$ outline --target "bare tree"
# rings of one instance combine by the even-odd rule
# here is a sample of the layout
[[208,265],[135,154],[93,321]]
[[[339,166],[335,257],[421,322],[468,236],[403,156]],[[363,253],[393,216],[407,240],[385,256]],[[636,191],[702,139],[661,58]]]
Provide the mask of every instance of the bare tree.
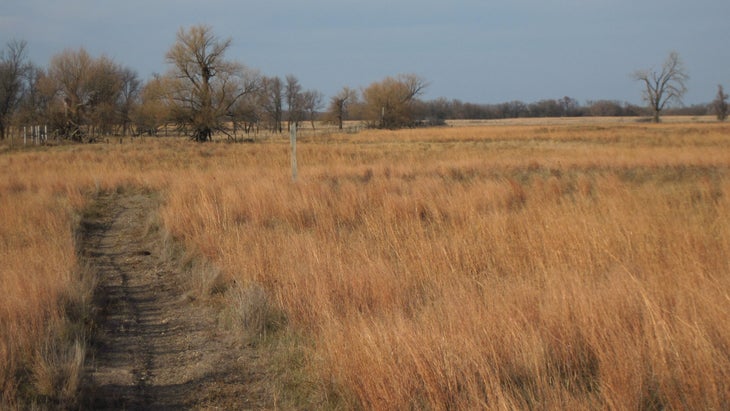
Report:
[[158,130],[166,124],[171,118],[171,109],[169,104],[167,86],[169,79],[156,73],[141,89],[140,94],[140,100],[139,104],[133,106],[130,115],[138,134],[144,133],[151,136],[157,135]]
[[263,79],[261,92],[259,95],[259,105],[266,114],[272,132],[282,133],[283,101],[285,92],[283,83],[279,77],[266,77]]
[[285,77],[285,96],[287,104],[287,126],[290,131],[292,122],[298,126],[300,121],[304,118],[304,103],[302,93],[302,87],[298,80],[295,76],[290,74]]
[[40,124],[43,122],[49,122],[49,109],[51,105],[53,97],[53,93],[48,93],[44,86],[49,82],[45,70],[30,63],[26,76],[26,85],[16,113],[17,121],[24,124]]
[[96,59],[92,59],[91,68],[85,81],[89,96],[86,107],[87,120],[91,128],[90,134],[92,138],[98,134],[108,134],[112,133],[114,126],[120,122],[119,113],[119,101],[121,97],[123,85],[122,66],[104,55]]
[[258,103],[261,97],[255,93],[253,93],[245,96],[237,101],[233,108],[234,139],[236,139],[236,130],[242,126],[245,133],[248,134],[257,127],[261,119],[261,111]]
[[110,134],[120,123],[125,130],[130,121],[129,114],[139,89],[139,82],[134,71],[119,64],[105,56],[94,58],[84,49],[66,50],[53,57],[49,66],[47,75],[40,78],[38,88],[43,96],[48,99],[47,112],[46,116],[52,120],[52,126],[59,134],[76,141],[92,141],[100,134]]
[[580,105],[577,100],[568,96],[564,96],[560,101],[562,112],[561,116],[570,117],[576,116],[580,114]]
[[122,127],[122,135],[126,136],[130,125],[132,121],[131,116],[132,111],[135,105],[139,104],[140,95],[142,87],[142,83],[139,78],[137,72],[130,68],[122,68],[119,74],[120,75],[121,85],[118,104],[119,106],[119,117]]
[[727,104],[728,95],[724,93],[722,85],[718,85],[718,91],[715,99],[712,104],[713,110],[716,115],[718,120],[723,121],[727,118],[728,114],[728,102]]
[[312,126],[313,131],[315,128],[315,118],[318,112],[322,107],[323,96],[321,92],[314,90],[306,90],[302,95],[303,105],[303,109],[307,116]]
[[63,124],[57,124],[60,133],[76,141],[82,141],[84,137],[83,127],[85,123],[87,110],[93,96],[92,90],[89,84],[92,70],[93,60],[86,50],[82,48],[77,51],[67,49],[53,57],[48,68],[47,81],[44,85],[44,90],[47,95],[51,93],[59,98],[63,107]]
[[414,74],[402,74],[396,77],[388,77],[381,81],[372,84],[362,92],[365,105],[366,115],[371,125],[381,128],[397,128],[407,126],[414,122],[412,106],[414,99],[422,93],[427,84],[422,78]]
[[4,140],[9,121],[21,100],[24,83],[27,74],[30,68],[26,54],[27,43],[24,41],[13,40],[8,43],[6,50],[0,51],[0,140]]
[[680,56],[677,52],[671,52],[663,64],[660,70],[649,69],[636,71],[633,75],[634,80],[641,82],[644,86],[643,95],[643,99],[649,104],[649,108],[652,110],[654,122],[660,122],[660,112],[669,104],[676,103],[681,105],[681,100],[686,91],[686,83],[689,78]]
[[328,116],[330,117],[331,121],[337,124],[340,131],[343,127],[344,121],[348,118],[349,108],[351,105],[357,103],[358,97],[358,92],[355,90],[348,87],[344,87],[335,96],[331,97],[328,112]]
[[188,133],[193,140],[202,142],[211,140],[214,132],[221,132],[230,136],[228,125],[234,105],[243,96],[255,90],[258,86],[258,76],[240,64],[225,60],[225,53],[231,45],[231,39],[222,40],[215,36],[209,26],[198,25],[185,30],[181,28],[177,35],[177,41],[167,53],[166,61],[173,66],[170,76],[172,80],[169,91],[174,117],[181,131]]

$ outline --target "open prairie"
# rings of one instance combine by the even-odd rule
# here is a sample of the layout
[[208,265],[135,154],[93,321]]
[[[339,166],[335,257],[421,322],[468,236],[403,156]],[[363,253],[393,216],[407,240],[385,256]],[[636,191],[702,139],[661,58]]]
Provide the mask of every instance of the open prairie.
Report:
[[191,275],[190,294],[225,307],[216,320],[220,328],[236,331],[245,345],[261,352],[257,363],[272,385],[265,389],[276,408],[415,409],[721,409],[730,408],[730,160],[730,124],[673,121],[658,125],[594,121],[560,124],[505,124],[320,135],[298,141],[299,178],[292,183],[288,139],[267,137],[250,144],[196,143],[181,139],[150,139],[98,144],[10,150],[0,156],[0,403],[9,407],[77,405],[93,315],[94,294],[99,280],[80,264],[77,252],[80,223],[100,193],[138,190],[160,195],[159,224],[175,244],[184,246],[188,261],[206,261],[212,268]]

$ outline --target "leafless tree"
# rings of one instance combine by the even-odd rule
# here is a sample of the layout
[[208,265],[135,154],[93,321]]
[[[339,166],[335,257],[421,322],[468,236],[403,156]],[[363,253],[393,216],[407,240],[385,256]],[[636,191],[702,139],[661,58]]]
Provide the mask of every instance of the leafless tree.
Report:
[[115,126],[120,122],[119,113],[119,104],[121,97],[123,85],[122,66],[104,55],[92,60],[89,77],[85,79],[89,94],[86,110],[87,120],[91,127],[91,135],[92,137],[98,134],[111,134]]
[[265,113],[272,132],[282,133],[282,128],[283,114],[284,86],[280,78],[278,77],[266,77],[263,79],[261,91],[259,94],[259,105]]
[[60,133],[76,141],[82,141],[84,137],[82,127],[85,123],[87,110],[93,96],[90,82],[93,60],[86,50],[82,48],[77,51],[67,49],[53,57],[48,68],[47,79],[43,86],[45,93],[58,97],[63,107],[63,124],[58,125]]
[[315,128],[315,118],[318,112],[322,107],[323,96],[321,92],[314,90],[307,90],[302,94],[303,106],[303,110],[306,114],[312,126],[313,131]]
[[6,135],[6,131],[11,117],[21,101],[24,83],[30,68],[26,54],[27,43],[25,41],[13,40],[6,45],[6,50],[0,51],[0,140],[4,140]]
[[633,75],[634,79],[642,83],[644,87],[643,94],[643,99],[648,103],[653,115],[653,122],[660,122],[660,113],[669,104],[675,103],[680,104],[683,96],[687,92],[686,83],[689,77],[681,59],[677,52],[671,52],[663,64],[660,70],[652,69],[636,71]]
[[65,50],[52,58],[46,75],[39,79],[38,88],[43,96],[48,99],[47,117],[53,120],[52,126],[59,134],[76,141],[94,140],[98,134],[111,133],[120,123],[125,130],[129,121],[129,114],[139,88],[139,82],[134,71],[119,64],[105,56],[94,58],[84,49],[75,50]]
[[402,74],[396,77],[388,77],[367,87],[362,93],[366,111],[366,115],[371,125],[381,128],[397,128],[407,126],[413,123],[412,103],[424,90],[428,83],[416,74]]
[[231,38],[222,40],[215,36],[209,26],[199,25],[186,30],[181,28],[177,35],[177,40],[166,55],[166,60],[172,67],[169,94],[175,120],[181,131],[187,132],[193,140],[202,142],[211,140],[214,132],[221,132],[230,136],[228,125],[234,104],[243,96],[256,90],[259,85],[259,77],[256,73],[246,69],[243,65],[225,59],[225,54],[231,44]]
[[287,104],[287,126],[290,130],[292,122],[298,126],[300,121],[304,118],[304,104],[302,92],[302,87],[298,80],[295,76],[290,74],[285,77],[285,96]]
[[728,102],[727,104],[728,95],[724,93],[722,85],[718,85],[718,91],[715,99],[712,104],[713,110],[716,115],[718,120],[723,121],[727,118],[728,114]]
[[132,121],[131,116],[132,111],[135,105],[139,104],[139,100],[142,87],[142,83],[139,78],[137,72],[129,68],[122,68],[120,72],[121,87],[119,97],[119,110],[120,120],[122,127],[122,135],[126,136],[130,125]]
[[571,117],[575,116],[579,114],[579,109],[580,105],[577,100],[568,96],[564,96],[560,101],[562,112],[562,116]]
[[52,93],[47,93],[45,87],[48,82],[47,74],[45,70],[30,63],[26,76],[26,85],[16,113],[16,122],[24,124],[40,124],[43,122],[49,123],[49,108],[54,97]]
[[344,121],[348,118],[349,108],[352,104],[357,103],[358,97],[358,92],[355,90],[348,87],[343,87],[335,96],[331,97],[328,112],[328,116],[330,117],[331,121],[337,124],[340,131],[343,127]]
[[130,115],[138,134],[144,133],[151,136],[157,135],[158,130],[166,124],[172,117],[168,98],[167,83],[169,78],[155,74],[151,79],[147,81],[140,91],[139,104],[133,106]]

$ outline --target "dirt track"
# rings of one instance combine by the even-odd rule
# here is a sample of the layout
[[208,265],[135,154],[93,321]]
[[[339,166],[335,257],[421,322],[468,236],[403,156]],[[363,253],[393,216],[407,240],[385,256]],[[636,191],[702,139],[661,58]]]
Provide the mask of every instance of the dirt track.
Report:
[[263,374],[255,370],[255,354],[217,324],[219,309],[211,302],[193,298],[186,290],[186,280],[177,263],[166,256],[159,231],[147,228],[159,205],[154,195],[140,193],[112,194],[101,194],[81,223],[82,236],[79,252],[83,263],[96,273],[99,282],[95,293],[96,327],[86,363],[86,376],[82,392],[81,404],[84,409],[146,409],[163,410],[196,409],[252,409],[273,408],[262,392],[260,381]]

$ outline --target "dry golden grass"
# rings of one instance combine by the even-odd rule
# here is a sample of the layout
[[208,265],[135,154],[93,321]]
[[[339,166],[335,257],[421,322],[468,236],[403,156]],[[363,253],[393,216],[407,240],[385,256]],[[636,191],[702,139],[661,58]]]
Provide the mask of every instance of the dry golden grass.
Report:
[[301,180],[295,184],[288,182],[286,147],[268,154],[271,163],[239,168],[225,163],[217,173],[209,169],[173,183],[165,216],[168,226],[240,282],[262,284],[286,313],[290,328],[313,339],[308,363],[321,388],[351,408],[585,408],[725,408],[728,404],[730,330],[728,302],[729,243],[728,200],[730,155],[727,125],[589,125],[574,126],[375,131],[323,143],[307,142],[300,147]]
[[[48,334],[45,325],[63,316],[58,300],[76,287],[71,228],[74,213],[92,191],[130,185],[162,190],[167,202],[161,214],[166,228],[218,267],[232,286],[228,294],[241,319],[260,333],[277,332],[270,346],[274,356],[306,374],[302,377],[280,365],[283,407],[405,408],[674,409],[726,409],[730,404],[730,224],[730,126],[715,123],[613,124],[596,122],[576,124],[458,127],[425,130],[377,131],[303,139],[299,146],[299,182],[290,182],[288,147],[283,140],[237,145],[200,145],[164,140],[122,145],[63,148],[42,152],[4,154],[0,166],[10,177],[1,188],[3,256],[17,253],[17,268],[2,270],[2,292],[19,298],[0,301],[0,335],[20,335],[3,340],[0,370],[20,369],[38,349],[31,343]],[[37,254],[57,245],[59,256],[39,259]],[[13,386],[14,373],[4,373],[3,388]],[[23,242],[37,245],[32,253],[24,254]],[[31,199],[42,202],[26,209]],[[30,287],[26,273],[34,272]]]
[[113,150],[101,146],[45,148],[34,148],[20,152],[6,152],[0,156],[0,261],[0,339],[0,409],[52,408],[71,406],[75,403],[83,366],[90,316],[91,300],[95,281],[77,261],[75,241],[81,213],[86,212],[87,200],[97,191],[137,185],[145,186],[152,175],[145,173],[138,160],[124,158],[125,146]]

